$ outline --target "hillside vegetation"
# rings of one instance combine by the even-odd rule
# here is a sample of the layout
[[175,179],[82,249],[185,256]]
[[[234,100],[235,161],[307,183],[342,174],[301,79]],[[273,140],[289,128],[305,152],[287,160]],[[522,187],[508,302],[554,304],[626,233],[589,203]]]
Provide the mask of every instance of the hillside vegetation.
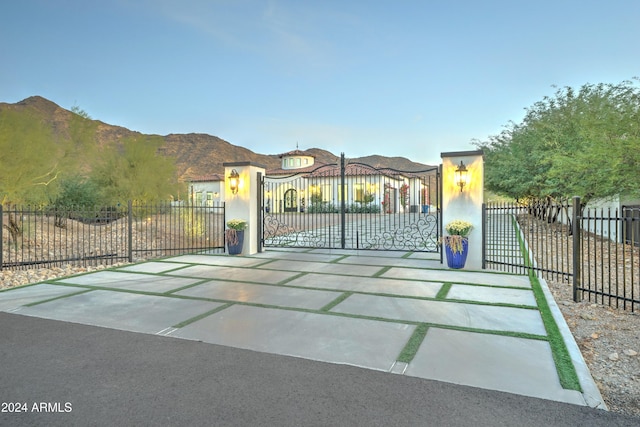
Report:
[[[34,96],[14,104],[0,103],[0,203],[60,203],[63,198],[66,203],[83,203],[110,202],[131,199],[150,201],[182,196],[187,181],[200,176],[224,172],[224,162],[249,161],[264,165],[268,170],[278,168],[281,163],[279,153],[260,154],[207,134],[190,134],[148,135],[93,119],[85,112],[77,107],[67,110],[42,97]],[[390,158],[375,155],[354,160],[377,166],[406,170],[422,169],[426,166],[401,157]],[[325,150],[314,148],[308,150],[319,163],[336,163],[340,158]]]

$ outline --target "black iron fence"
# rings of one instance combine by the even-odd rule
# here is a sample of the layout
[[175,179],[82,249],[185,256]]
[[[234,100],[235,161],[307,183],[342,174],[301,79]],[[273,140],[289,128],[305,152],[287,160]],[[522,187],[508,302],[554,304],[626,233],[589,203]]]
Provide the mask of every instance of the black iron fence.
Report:
[[14,206],[0,206],[0,228],[2,235],[0,241],[0,269],[25,269],[66,265],[109,265],[121,262],[128,262],[207,250],[224,250],[225,207],[223,203],[212,206],[197,206],[168,202],[149,204],[129,202],[123,206],[108,207]]
[[483,237],[484,241],[484,251],[483,258],[485,267],[520,274],[535,273],[550,281],[572,284],[574,300],[578,301],[587,298],[591,301],[632,310],[640,306],[640,207],[623,207],[619,209],[601,208],[585,208],[577,197],[570,203],[553,203],[549,201],[525,204],[486,204],[483,209],[484,223]]

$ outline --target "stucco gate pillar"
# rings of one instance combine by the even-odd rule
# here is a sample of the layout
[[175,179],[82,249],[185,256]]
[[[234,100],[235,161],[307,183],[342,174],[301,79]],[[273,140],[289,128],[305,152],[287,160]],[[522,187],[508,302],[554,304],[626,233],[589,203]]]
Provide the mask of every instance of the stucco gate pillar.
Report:
[[[259,234],[261,229],[260,224],[261,219],[259,201],[259,193],[262,189],[259,177],[265,175],[265,166],[251,162],[230,162],[228,163],[223,163],[225,170],[224,192],[225,198],[225,229],[226,227],[226,222],[232,219],[242,219],[248,222],[248,226],[245,232],[243,246],[241,255],[249,255],[257,253],[259,247],[258,242],[261,237]],[[230,175],[237,173],[237,189],[235,193],[230,186]]]
[[[482,206],[484,198],[484,164],[482,151],[463,151],[461,152],[453,152],[441,153],[442,163],[443,196],[442,205],[442,219],[443,229],[446,236],[446,225],[456,219],[468,221],[474,226],[469,236],[469,251],[464,269],[475,270],[482,270]],[[462,163],[467,170],[465,183],[462,189],[456,181],[456,171]],[[444,252],[444,247],[440,249]]]

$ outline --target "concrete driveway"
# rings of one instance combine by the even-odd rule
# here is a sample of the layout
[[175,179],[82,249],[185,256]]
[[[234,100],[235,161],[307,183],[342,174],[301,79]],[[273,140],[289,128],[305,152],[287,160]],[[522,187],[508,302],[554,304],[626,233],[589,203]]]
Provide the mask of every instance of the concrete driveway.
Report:
[[272,250],[252,256],[233,256],[210,254],[184,255],[66,278],[0,292],[0,311],[35,317],[183,339],[362,368],[579,405],[604,408],[604,404],[575,343],[543,280],[538,289],[527,277],[483,271],[475,272],[445,270],[434,254],[327,250]]

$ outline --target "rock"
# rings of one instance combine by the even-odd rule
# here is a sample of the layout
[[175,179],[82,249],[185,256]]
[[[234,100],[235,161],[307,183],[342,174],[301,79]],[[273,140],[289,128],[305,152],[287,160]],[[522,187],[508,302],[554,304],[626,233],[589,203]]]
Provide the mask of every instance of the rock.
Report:
[[587,313],[584,313],[580,314],[580,317],[585,320],[594,320],[594,317],[591,315]]
[[608,359],[609,357],[609,360],[615,361],[619,360],[619,356],[617,352],[615,352],[610,354],[609,353]]
[[627,349],[622,352],[627,356],[637,356],[638,354],[639,353],[635,351],[630,349]]
[[591,338],[594,339],[596,339],[600,336],[596,333],[592,333],[594,334],[591,334]]

